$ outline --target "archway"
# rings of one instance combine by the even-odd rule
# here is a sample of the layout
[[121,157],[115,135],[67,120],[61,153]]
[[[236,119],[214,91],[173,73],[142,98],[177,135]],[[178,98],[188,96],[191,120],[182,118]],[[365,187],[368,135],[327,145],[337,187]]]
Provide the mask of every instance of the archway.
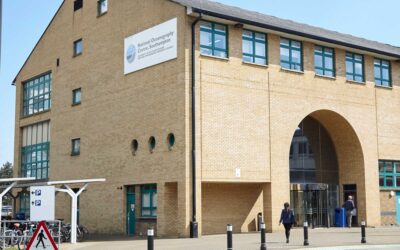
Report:
[[289,157],[291,201],[295,211],[297,223],[301,224],[307,220],[311,226],[332,226],[334,222],[335,208],[340,206],[344,199],[350,194],[354,196],[358,212],[354,222],[366,217],[365,194],[364,157],[360,141],[354,129],[344,117],[335,112],[327,110],[320,110],[311,113],[300,122],[295,130],[290,147]]

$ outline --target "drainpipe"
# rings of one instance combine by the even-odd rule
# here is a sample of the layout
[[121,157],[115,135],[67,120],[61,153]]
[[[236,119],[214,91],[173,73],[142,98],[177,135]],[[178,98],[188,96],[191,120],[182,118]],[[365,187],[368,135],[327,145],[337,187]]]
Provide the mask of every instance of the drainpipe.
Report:
[[192,220],[190,224],[190,238],[198,238],[198,223],[196,220],[196,125],[195,127],[196,121],[195,105],[196,101],[195,96],[196,96],[195,85],[196,87],[195,54],[195,47],[196,43],[195,36],[195,30],[196,24],[203,18],[201,13],[192,24],[191,29],[192,40],[191,55],[191,63],[192,65],[191,70],[191,74],[192,78],[191,81],[192,85],[191,100],[191,108],[192,138]]

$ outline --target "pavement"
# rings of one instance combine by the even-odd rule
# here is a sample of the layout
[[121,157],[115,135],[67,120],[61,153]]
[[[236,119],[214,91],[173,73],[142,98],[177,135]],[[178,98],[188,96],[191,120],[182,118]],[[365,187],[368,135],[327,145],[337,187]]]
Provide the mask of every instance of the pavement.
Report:
[[[267,233],[267,250],[278,249],[339,250],[377,249],[388,250],[400,250],[400,227],[381,227],[377,228],[366,228],[367,244],[361,244],[361,228],[331,228],[309,229],[309,246],[303,246],[303,228],[296,228],[292,230],[289,244],[286,244],[284,232]],[[60,250],[78,250],[82,249],[93,250],[147,250],[147,242],[146,238],[140,238],[109,236],[94,236],[87,241],[75,244],[64,243],[60,245]],[[227,242],[226,235],[210,235],[195,239],[191,239],[185,238],[175,239],[155,238],[154,245],[154,250],[222,250],[227,249]],[[260,250],[260,233],[243,233],[233,235],[233,250]]]

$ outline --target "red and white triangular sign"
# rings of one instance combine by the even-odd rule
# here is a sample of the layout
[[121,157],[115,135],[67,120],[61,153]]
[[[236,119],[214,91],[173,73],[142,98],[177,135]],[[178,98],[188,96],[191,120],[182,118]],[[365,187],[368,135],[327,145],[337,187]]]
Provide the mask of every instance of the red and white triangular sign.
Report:
[[26,250],[31,250],[29,249],[36,250],[40,250],[44,249],[51,250],[58,250],[58,249],[49,231],[46,226],[45,222],[43,221],[39,223],[39,224],[28,244]]

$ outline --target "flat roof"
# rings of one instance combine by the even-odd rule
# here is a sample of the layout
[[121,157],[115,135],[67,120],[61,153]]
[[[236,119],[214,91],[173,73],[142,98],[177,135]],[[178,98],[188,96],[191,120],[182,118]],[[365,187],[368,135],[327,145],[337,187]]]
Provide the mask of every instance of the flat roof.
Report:
[[223,4],[216,2],[205,0],[169,0],[187,7],[192,8],[193,12],[228,20],[234,21],[241,23],[260,27],[271,30],[295,35],[338,45],[371,52],[388,56],[400,59],[400,48],[392,45],[366,39],[321,28],[284,19],[279,18],[261,13]]

